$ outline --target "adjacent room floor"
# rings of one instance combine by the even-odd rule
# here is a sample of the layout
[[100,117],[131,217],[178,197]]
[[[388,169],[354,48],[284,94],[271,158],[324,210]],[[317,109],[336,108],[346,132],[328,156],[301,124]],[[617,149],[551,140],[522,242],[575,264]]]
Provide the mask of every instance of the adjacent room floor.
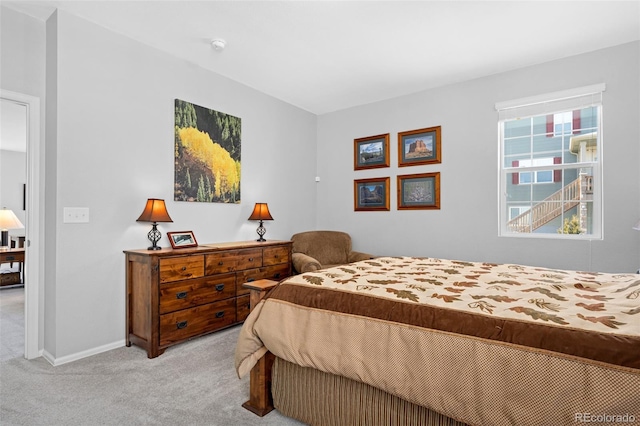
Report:
[[24,338],[25,334],[24,321],[24,286],[13,286],[9,287],[0,288],[0,361],[3,361],[18,357],[24,357]]

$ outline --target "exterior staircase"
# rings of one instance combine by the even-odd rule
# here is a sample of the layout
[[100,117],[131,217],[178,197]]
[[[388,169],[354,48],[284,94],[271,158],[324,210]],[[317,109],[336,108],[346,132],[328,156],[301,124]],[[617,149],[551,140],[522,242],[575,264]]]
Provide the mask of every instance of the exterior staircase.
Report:
[[514,218],[507,223],[508,228],[511,232],[528,233],[532,232],[558,217],[563,213],[580,204],[580,202],[589,200],[592,193],[592,176],[586,175],[582,175],[553,194],[541,201],[525,212]]

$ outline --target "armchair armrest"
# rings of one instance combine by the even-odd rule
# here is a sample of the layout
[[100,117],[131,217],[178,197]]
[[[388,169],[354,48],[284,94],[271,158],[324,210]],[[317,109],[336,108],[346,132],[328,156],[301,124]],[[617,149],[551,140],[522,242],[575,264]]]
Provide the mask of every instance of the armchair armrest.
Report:
[[298,273],[311,272],[321,269],[322,267],[318,260],[310,256],[306,255],[302,253],[292,253],[292,261],[294,270],[298,272]]
[[365,260],[367,260],[375,258],[376,256],[366,253],[356,251],[352,251],[349,255],[349,263]]

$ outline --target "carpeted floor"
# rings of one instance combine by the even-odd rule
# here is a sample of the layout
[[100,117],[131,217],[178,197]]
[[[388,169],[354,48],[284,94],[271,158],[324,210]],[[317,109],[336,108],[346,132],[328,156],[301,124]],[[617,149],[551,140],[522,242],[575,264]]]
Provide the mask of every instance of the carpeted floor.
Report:
[[28,361],[21,356],[0,361],[0,424],[4,426],[23,425],[73,426],[116,425],[298,425],[302,424],[275,411],[261,418],[242,408],[241,404],[248,399],[248,378],[239,381],[233,367],[233,356],[240,325],[168,349],[164,354],[154,359],[148,359],[145,351],[134,346],[121,348],[55,367],[42,358]]
[[25,333],[24,322],[24,287],[4,287],[0,289],[0,362],[14,358],[24,356],[24,337]]

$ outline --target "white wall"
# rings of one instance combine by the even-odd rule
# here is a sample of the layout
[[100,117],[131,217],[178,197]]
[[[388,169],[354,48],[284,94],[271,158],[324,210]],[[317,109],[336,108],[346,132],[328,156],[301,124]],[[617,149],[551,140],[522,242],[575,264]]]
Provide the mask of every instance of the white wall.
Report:
[[2,89],[43,98],[45,93],[45,27],[43,22],[5,7],[0,7],[1,30],[0,35],[0,51],[2,55],[2,61],[0,61],[0,85]]
[[[320,116],[318,123],[318,172],[321,178],[318,188],[318,228],[338,228],[350,231],[357,249],[379,254],[429,256],[481,261],[521,263],[568,269],[635,272],[640,264],[640,234],[630,228],[640,217],[640,178],[638,160],[640,155],[639,106],[640,85],[639,46],[637,42],[544,64]],[[606,82],[603,111],[604,207],[604,241],[560,241],[556,239],[533,239],[498,237],[498,180],[497,176],[498,144],[496,102],[593,84]],[[397,168],[397,132],[442,125],[442,164]],[[441,171],[441,210],[397,211],[396,175]],[[391,212],[353,212],[353,179],[391,176]],[[353,139],[391,132],[391,168],[353,171]]]
[[[47,93],[48,112],[47,141],[55,151],[47,156],[47,180],[56,182],[56,193],[47,200],[48,229],[54,228],[53,243],[46,250],[47,259],[55,258],[55,262],[47,267],[47,276],[56,277],[46,284],[54,298],[47,297],[46,308],[55,313],[47,316],[45,350],[58,361],[93,349],[123,342],[125,330],[125,275],[123,250],[147,247],[150,224],[136,222],[148,197],[165,198],[173,223],[158,225],[163,235],[160,246],[169,246],[165,232],[192,230],[200,243],[256,239],[257,223],[247,221],[255,202],[268,202],[275,221],[266,223],[268,239],[288,239],[294,231],[314,227],[316,116],[225,78],[151,48],[59,10],[47,23],[48,72]],[[238,204],[173,202],[174,98],[240,117],[242,121],[242,202]],[[89,207],[91,221],[86,224],[66,224],[62,222],[63,207]]]
[[[6,91],[19,93],[40,99],[40,135],[44,134],[45,82],[45,72],[46,31],[44,22],[4,7],[0,7],[0,88]],[[29,265],[30,261],[35,258],[43,259],[44,242],[43,244],[44,214],[38,217],[38,223],[27,224],[25,219],[24,225],[29,227],[26,231],[32,243],[27,252],[25,278],[30,281],[32,287],[27,291],[35,303],[31,303],[29,311],[38,310],[37,316],[27,314],[30,319],[37,318],[38,349],[42,349],[44,344],[44,294],[45,280],[43,263]],[[45,183],[45,175],[43,170],[36,181],[30,182],[32,193],[37,199],[37,205],[44,206]],[[38,137],[39,151],[44,154],[45,150],[45,140],[42,136]]]
[[[26,153],[16,151],[0,150],[0,208],[6,207],[14,212],[23,225],[26,223],[25,212],[23,209],[23,186],[26,182]],[[10,236],[19,235],[25,235],[25,229],[17,229],[9,231]]]

